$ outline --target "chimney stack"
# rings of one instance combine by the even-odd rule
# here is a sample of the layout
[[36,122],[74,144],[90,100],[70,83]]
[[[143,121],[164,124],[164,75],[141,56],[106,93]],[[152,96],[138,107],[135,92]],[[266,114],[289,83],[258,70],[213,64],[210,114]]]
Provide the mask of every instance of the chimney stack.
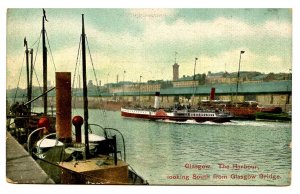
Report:
[[211,88],[210,96],[210,100],[215,100],[215,88]]
[[56,125],[56,131],[59,142],[60,141],[67,143],[71,143],[72,142],[72,138],[71,117],[71,73],[69,72],[56,72]]

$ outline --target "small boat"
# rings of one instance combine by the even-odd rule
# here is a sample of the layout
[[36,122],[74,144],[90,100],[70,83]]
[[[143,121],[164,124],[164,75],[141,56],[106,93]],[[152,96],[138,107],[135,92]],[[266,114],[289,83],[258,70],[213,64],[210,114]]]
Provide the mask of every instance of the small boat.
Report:
[[[29,49],[26,37],[24,38],[24,42],[26,61],[26,68],[27,72],[26,76],[27,80],[27,97],[26,102],[19,103],[17,100],[15,103],[15,98],[7,114],[7,129],[17,140],[20,144],[25,145],[29,134],[37,128],[38,122],[41,118],[46,117],[50,119],[50,132],[53,132],[55,127],[55,118],[54,111],[49,112],[47,104],[48,100],[47,98],[47,94],[56,88],[47,89],[47,56],[46,33],[45,26],[46,16],[44,10],[43,15],[43,23],[41,32],[42,42],[42,48],[43,58],[42,62],[43,66],[43,93],[35,98],[32,98],[32,94],[33,88],[32,84],[33,80],[34,65],[33,58],[33,49]],[[43,103],[44,109],[43,113],[37,113],[32,111],[32,103],[42,97],[43,99]],[[29,58],[31,59],[29,64]],[[18,84],[17,88],[20,86]]]
[[224,110],[230,113],[233,117],[233,119],[238,120],[254,120],[257,118],[257,114],[264,113],[277,114],[282,113],[282,109],[279,107],[274,106],[270,107],[265,107],[259,106],[258,102],[254,101],[247,101],[235,103],[231,101],[227,100],[202,100],[200,104],[200,106],[208,108],[216,108]]
[[255,118],[255,113],[261,111],[261,107],[259,107],[257,102],[253,101],[246,101],[238,103],[233,103],[229,102],[225,105],[224,109],[231,113],[233,115],[234,119],[241,120],[254,120]]
[[256,120],[274,121],[291,121],[292,117],[291,114],[283,112],[281,113],[265,112],[258,112],[254,115],[256,116]]

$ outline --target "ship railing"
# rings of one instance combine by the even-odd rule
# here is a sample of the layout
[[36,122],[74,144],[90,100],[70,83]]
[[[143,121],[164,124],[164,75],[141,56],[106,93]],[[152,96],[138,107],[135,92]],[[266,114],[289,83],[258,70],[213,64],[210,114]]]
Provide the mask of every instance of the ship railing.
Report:
[[27,140],[27,150],[31,156],[32,153],[31,142],[31,138],[33,135],[33,134],[37,132],[45,129],[45,127],[40,127],[42,128],[38,128],[31,132],[28,137]]
[[[40,140],[39,144],[38,142],[36,146],[37,148],[37,153],[41,153],[42,151],[40,147],[43,141],[48,138],[52,136],[55,136],[56,137],[57,134],[55,133],[51,133],[46,135]],[[54,147],[58,145],[59,142],[57,138],[54,139],[56,140],[56,141],[54,146],[52,147]]]
[[123,151],[123,155],[122,157],[122,153],[121,151],[117,151],[120,155],[121,159],[125,158],[124,159],[125,162],[126,160],[126,149],[125,140],[123,134],[117,129],[108,127],[104,127],[97,124],[89,124],[89,132],[92,133],[93,133],[93,131],[91,127],[92,126],[100,128],[103,133],[103,134],[106,139],[111,138],[115,135],[119,134],[118,135],[118,137],[120,137],[122,141],[122,145],[118,144],[117,144],[119,147],[123,147],[121,148]]

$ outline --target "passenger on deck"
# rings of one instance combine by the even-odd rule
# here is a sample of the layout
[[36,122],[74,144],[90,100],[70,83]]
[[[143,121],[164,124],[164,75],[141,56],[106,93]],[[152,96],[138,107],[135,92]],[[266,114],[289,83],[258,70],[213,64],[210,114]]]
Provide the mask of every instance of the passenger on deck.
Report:
[[13,114],[13,115],[18,116],[24,116],[28,114],[28,108],[24,103],[23,101],[22,104],[19,104],[19,102],[14,103],[11,107],[10,110]]
[[28,115],[28,108],[24,103],[23,101],[22,104],[20,106],[20,114],[23,116]]
[[18,114],[17,113],[17,109],[19,106],[19,102],[15,102],[10,108],[10,112],[14,115]]

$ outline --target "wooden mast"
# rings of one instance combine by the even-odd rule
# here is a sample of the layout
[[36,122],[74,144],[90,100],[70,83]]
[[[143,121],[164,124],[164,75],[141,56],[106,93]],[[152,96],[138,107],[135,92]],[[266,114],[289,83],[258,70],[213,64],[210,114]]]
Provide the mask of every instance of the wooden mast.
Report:
[[30,101],[29,96],[30,96],[29,93],[29,88],[30,86],[29,83],[30,85],[29,81],[30,83],[29,78],[29,70],[30,72],[29,67],[29,53],[27,41],[25,36],[24,40],[24,44],[26,57],[26,65],[27,81],[27,101]]
[[44,9],[43,10],[42,27],[42,43],[43,61],[43,89],[44,97],[43,95],[44,109],[44,114],[47,115],[47,82],[47,50],[45,36],[46,31],[45,30],[45,21],[47,21],[46,17],[46,13]]
[[87,92],[86,73],[86,49],[85,40],[86,38],[84,26],[84,14],[82,14],[82,33],[81,37],[82,43],[82,64],[83,82],[83,91],[84,109],[84,125],[85,143],[85,150],[86,158],[88,158],[90,157],[89,148],[88,127],[88,103]]
[[195,89],[196,86],[195,81],[196,80],[195,77],[196,63],[196,62],[198,59],[199,58],[195,57],[194,69],[193,80],[193,88],[192,101],[192,105],[194,105],[194,103]]
[[236,103],[238,100],[238,88],[239,84],[240,72],[241,56],[244,52],[245,54],[245,51],[240,51],[239,64],[237,75],[236,91]]
[[[29,102],[32,100],[32,86],[33,88],[32,84],[33,68],[33,49],[30,49],[30,55],[31,61],[30,66],[29,81],[28,96],[29,94],[28,99]],[[30,115],[31,113],[31,103],[28,104],[28,111]]]
[[[25,36],[24,40],[24,44],[26,57],[26,65],[27,81],[27,102],[29,102],[30,102],[32,98],[32,79],[33,63],[33,59],[32,52],[33,54],[33,49],[28,50],[28,44]],[[28,112],[30,115],[31,111],[31,104],[29,103],[28,106]],[[31,56],[31,64],[29,64],[29,52]]]

